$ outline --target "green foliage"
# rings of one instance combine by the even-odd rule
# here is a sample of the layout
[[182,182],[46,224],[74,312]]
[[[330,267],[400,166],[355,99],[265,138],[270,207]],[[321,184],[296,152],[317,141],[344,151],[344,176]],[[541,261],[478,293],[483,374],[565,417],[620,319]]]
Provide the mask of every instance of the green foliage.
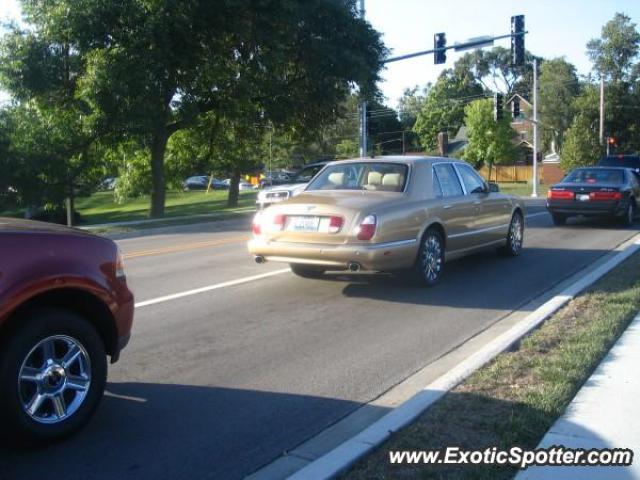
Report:
[[470,76],[483,87],[485,91],[495,91],[504,93],[507,98],[517,92],[527,99],[532,89],[532,68],[531,64],[533,57],[528,51],[526,54],[525,65],[521,67],[513,67],[511,63],[511,54],[509,49],[498,46],[488,50],[478,49],[464,55],[454,64],[454,70],[458,76]]
[[336,146],[336,156],[341,159],[352,158],[358,156],[359,150],[359,145],[357,141],[348,139],[340,141]]
[[[637,107],[640,103],[640,91],[638,87],[640,64],[637,60],[640,47],[640,33],[630,18],[618,12],[603,28],[601,38],[591,40],[587,45],[596,75],[603,74],[605,78],[605,122],[604,127],[605,135],[615,137],[618,145],[613,152],[635,152],[640,150],[640,125],[637,120]],[[574,103],[576,112],[583,117],[578,124],[587,125],[595,132],[599,126],[599,88],[595,85],[588,85]],[[585,146],[585,150],[593,150]]]
[[442,131],[447,131],[450,138],[454,137],[464,120],[464,105],[469,98],[483,95],[482,88],[467,71],[458,69],[454,70],[449,69],[442,72],[435,84],[429,88],[413,128],[419,137],[422,145],[425,149],[433,151],[437,148],[437,134]]
[[550,150],[553,141],[558,151],[561,147],[564,133],[570,125],[575,114],[574,98],[578,95],[580,88],[575,67],[563,58],[557,58],[544,61],[541,66],[539,80],[539,114],[542,121],[542,139],[545,150]]
[[629,17],[622,13],[616,13],[613,19],[608,22],[603,26],[600,38],[590,40],[587,45],[588,54],[594,66],[594,71],[598,74],[603,74],[614,82],[627,80],[634,71],[633,66],[640,47],[640,33]]
[[420,91],[418,86],[406,89],[399,101],[398,108],[398,114],[402,128],[405,132],[406,151],[419,151],[422,149],[418,135],[413,130],[420,112],[423,108],[426,96],[428,92],[428,88],[424,88]]
[[377,94],[376,84],[386,51],[377,32],[358,16],[354,0],[270,0],[263,2],[244,0],[157,2],[134,0],[112,2],[61,0],[53,2],[35,2],[23,0],[27,28],[23,31],[15,28],[2,39],[0,50],[0,83],[21,101],[38,97],[41,102],[78,102],[76,112],[95,137],[105,143],[135,140],[145,146],[152,173],[152,215],[162,215],[164,210],[165,178],[165,156],[169,140],[176,132],[194,126],[205,114],[214,113],[230,131],[222,134],[221,143],[231,144],[232,148],[224,158],[238,170],[248,162],[248,151],[256,152],[264,144],[263,137],[252,132],[255,124],[270,125],[301,138],[312,136],[318,128],[334,121],[339,104],[357,87],[362,97],[372,98]]
[[501,121],[495,122],[493,116],[493,101],[489,99],[475,100],[467,105],[464,110],[468,137],[468,144],[462,157],[479,168],[483,165],[487,165],[491,171],[492,165],[510,162],[514,160],[516,152],[513,140],[515,133],[510,124],[510,120],[506,115]]
[[587,116],[582,114],[578,114],[565,134],[565,138],[560,156],[560,163],[565,172],[577,167],[593,165],[597,162],[602,153],[602,148],[599,143],[597,130]]
[[0,168],[6,172],[1,183],[16,190],[15,200],[18,206],[33,207],[51,204],[53,208],[61,208],[65,198],[92,191],[97,184],[102,172],[98,166],[96,151],[81,119],[72,108],[66,109],[55,106],[40,105],[35,101],[30,101],[3,111],[6,145]]

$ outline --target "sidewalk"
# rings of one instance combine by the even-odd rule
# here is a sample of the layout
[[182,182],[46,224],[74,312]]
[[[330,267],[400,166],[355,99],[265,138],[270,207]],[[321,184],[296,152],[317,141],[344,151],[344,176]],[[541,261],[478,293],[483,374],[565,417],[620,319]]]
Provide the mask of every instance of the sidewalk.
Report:
[[633,466],[628,467],[533,467],[521,472],[516,476],[516,480],[577,479],[640,479],[640,378],[638,366],[640,362],[640,314],[638,314],[570,404],[563,416],[558,419],[542,440],[538,447],[549,447],[557,445],[574,448],[631,448],[634,452]]

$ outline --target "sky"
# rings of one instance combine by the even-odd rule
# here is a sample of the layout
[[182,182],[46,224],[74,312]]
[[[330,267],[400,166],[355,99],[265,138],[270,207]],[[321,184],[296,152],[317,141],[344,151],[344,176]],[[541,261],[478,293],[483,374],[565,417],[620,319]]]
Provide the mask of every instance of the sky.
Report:
[[[576,66],[579,74],[586,74],[591,70],[591,65],[586,55],[586,43],[592,38],[600,36],[602,26],[617,12],[626,13],[635,23],[640,23],[640,0],[392,0],[365,0],[365,17],[383,36],[383,40],[394,56],[433,48],[433,33],[446,32],[448,45],[474,37],[489,35],[496,36],[510,33],[510,16],[524,14],[526,28],[529,32],[525,41],[526,48],[534,54],[546,58],[564,57]],[[417,85],[421,87],[436,80],[442,70],[453,65],[456,59],[464,53],[448,51],[446,65],[433,65],[433,56],[425,56],[390,64],[382,74],[380,86],[389,106],[395,107],[404,90]],[[17,0],[0,0],[0,20],[19,18],[20,10]],[[498,40],[495,44],[509,48],[509,39]],[[0,93],[0,103],[8,98]]]

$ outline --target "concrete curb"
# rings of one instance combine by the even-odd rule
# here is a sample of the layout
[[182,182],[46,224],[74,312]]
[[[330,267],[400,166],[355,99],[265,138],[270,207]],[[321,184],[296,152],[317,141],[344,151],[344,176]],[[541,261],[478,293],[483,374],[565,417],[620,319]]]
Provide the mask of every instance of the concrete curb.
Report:
[[407,425],[453,388],[481,367],[514,344],[544,321],[578,294],[640,249],[640,233],[625,243],[626,247],[620,250],[617,254],[545,303],[512,328],[489,343],[445,374],[430,384],[410,399],[338,447],[299,470],[288,478],[292,480],[313,480],[328,479],[342,472],[360,458],[387,439],[391,434]]

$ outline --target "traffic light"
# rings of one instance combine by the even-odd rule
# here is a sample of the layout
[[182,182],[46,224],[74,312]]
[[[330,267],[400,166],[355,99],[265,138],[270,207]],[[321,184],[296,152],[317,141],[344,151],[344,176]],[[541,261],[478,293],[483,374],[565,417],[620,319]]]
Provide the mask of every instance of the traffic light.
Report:
[[524,15],[511,16],[511,46],[512,66],[520,66],[524,65],[525,55],[525,45],[524,34],[525,28]]
[[446,37],[445,33],[438,33],[434,35],[434,64],[442,64],[446,62],[446,50],[438,50],[446,47]]
[[610,136],[608,138],[607,136],[607,141],[608,145],[613,146],[617,146],[617,141],[616,137]]
[[512,115],[513,119],[517,119],[520,115],[520,100],[518,96],[514,96],[512,103]]
[[495,93],[494,96],[494,119],[496,122],[503,119],[503,95],[500,93]]

